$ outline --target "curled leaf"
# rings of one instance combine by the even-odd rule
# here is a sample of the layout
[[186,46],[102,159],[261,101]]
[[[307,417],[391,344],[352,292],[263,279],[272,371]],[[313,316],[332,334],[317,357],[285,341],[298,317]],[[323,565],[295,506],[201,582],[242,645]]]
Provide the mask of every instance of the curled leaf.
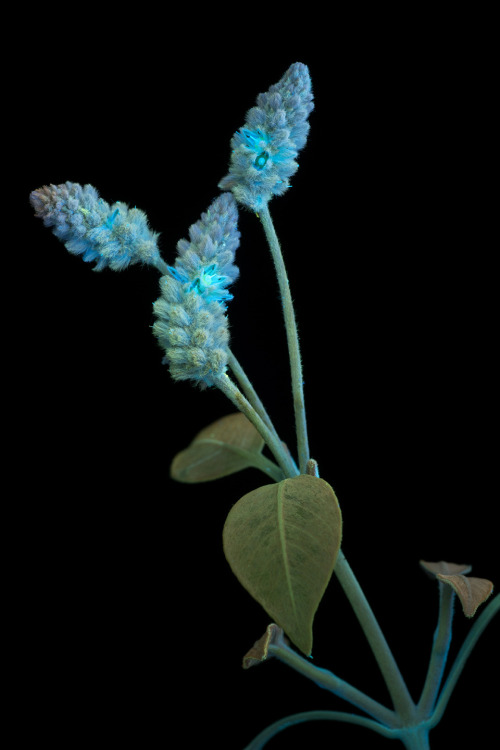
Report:
[[257,467],[276,481],[283,479],[283,474],[277,465],[262,455],[264,440],[256,429],[244,415],[238,412],[221,418],[200,431],[189,446],[174,457],[171,467],[171,478],[186,483],[196,483],[214,480],[250,467]]
[[320,478],[304,474],[256,489],[243,497],[233,506],[226,520],[223,533],[224,554],[238,580],[284,631],[295,645],[308,656],[311,652],[313,619],[333,571],[340,546],[342,525],[340,509],[334,492],[330,485]]
[[478,608],[491,594],[493,590],[493,583],[487,579],[468,577],[461,574],[450,575],[438,574],[437,579],[451,586],[461,601],[464,613],[468,618],[473,617]]
[[427,573],[441,582],[450,585],[458,596],[461,602],[464,613],[467,617],[473,617],[478,608],[491,594],[493,590],[493,583],[486,579],[467,577],[465,574],[469,573],[473,568],[469,565],[452,563],[443,561],[435,562],[428,562],[421,560],[420,564]]
[[434,578],[441,574],[447,575],[464,574],[469,573],[472,569],[471,565],[463,564],[459,564],[442,561],[436,562],[429,562],[420,560],[420,564],[424,570]]
[[268,653],[269,645],[275,645],[281,642],[288,644],[287,640],[284,636],[283,631],[277,624],[271,623],[267,628],[264,635],[254,643],[253,647],[247,652],[243,658],[243,668],[247,669],[264,661],[268,658]]

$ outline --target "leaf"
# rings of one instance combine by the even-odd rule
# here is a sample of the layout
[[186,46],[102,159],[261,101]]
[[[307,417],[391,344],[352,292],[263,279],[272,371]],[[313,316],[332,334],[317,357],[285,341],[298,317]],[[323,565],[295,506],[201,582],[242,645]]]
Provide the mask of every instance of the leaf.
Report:
[[464,613],[467,617],[473,617],[478,608],[491,594],[493,590],[493,583],[486,579],[471,577],[465,575],[473,569],[470,565],[459,564],[442,561],[433,563],[421,560],[420,564],[428,574],[442,582],[451,586],[459,598],[461,602]]
[[223,533],[224,552],[229,565],[240,582],[284,631],[295,645],[308,656],[311,652],[313,618],[332,574],[340,546],[342,525],[340,509],[334,491],[326,481],[310,475],[301,475],[277,483],[261,487],[245,495],[233,506],[226,520]]
[[425,571],[429,574],[431,578],[436,578],[440,574],[450,575],[461,574],[465,574],[471,571],[472,567],[466,564],[459,564],[442,561],[436,562],[430,562],[419,560],[420,564]]
[[244,415],[238,412],[221,418],[200,431],[189,446],[174,457],[171,467],[171,478],[186,483],[195,483],[214,480],[250,467],[256,467],[277,481],[284,477],[280,468],[261,454],[264,444],[264,440],[256,429]]
[[269,646],[279,644],[289,644],[283,634],[283,630],[274,623],[271,623],[267,628],[265,633],[259,640],[255,642],[252,648],[247,652],[243,658],[243,668],[246,669],[261,663],[269,658]]
[[437,578],[445,583],[451,585],[461,602],[464,613],[469,618],[473,617],[478,608],[491,594],[493,590],[493,583],[487,579],[468,577],[460,574],[450,575],[438,574]]

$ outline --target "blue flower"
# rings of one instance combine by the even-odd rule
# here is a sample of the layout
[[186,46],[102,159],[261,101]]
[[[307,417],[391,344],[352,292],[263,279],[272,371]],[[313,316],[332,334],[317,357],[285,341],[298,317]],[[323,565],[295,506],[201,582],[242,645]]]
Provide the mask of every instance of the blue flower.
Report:
[[158,234],[150,231],[145,213],[136,208],[130,209],[125,203],[117,202],[111,206],[100,198],[95,188],[90,185],[82,186],[76,183],[67,182],[60,185],[45,186],[31,193],[30,200],[38,217],[42,218],[45,225],[52,227],[52,231],[65,245],[69,252],[83,256],[83,260],[87,262],[96,261],[95,271],[99,271],[106,267],[116,270],[121,270],[132,264],[139,262],[154,265],[161,262],[157,244]]
[[237,229],[238,214],[236,202],[231,193],[224,193],[213,201],[208,210],[189,230],[189,240],[180,240],[177,245],[178,255],[173,266],[168,266],[168,273],[160,278],[161,296],[153,305],[156,320],[153,326],[153,331],[165,353],[165,360],[174,379],[182,380],[191,379],[203,386],[211,386],[226,371],[229,355],[229,332],[226,314],[227,301],[233,298],[226,288],[238,278],[239,270],[233,263],[235,252],[239,244],[240,233]]
[[177,245],[178,254],[174,266],[169,268],[171,275],[178,280],[190,284],[190,288],[196,291],[207,299],[219,301],[225,307],[224,303],[233,298],[226,288],[239,276],[239,270],[233,263],[236,249],[239,245],[240,234],[237,229],[238,213],[237,205],[231,193],[224,193],[213,201],[206,213],[202,214],[201,219],[189,228],[189,240],[181,239]]
[[283,194],[290,186],[289,179],[298,169],[296,160],[299,150],[305,145],[309,129],[308,116],[314,106],[308,67],[301,63],[294,63],[278,83],[270,87],[269,91],[258,95],[257,105],[247,112],[245,124],[231,139],[232,152],[228,174],[219,183],[220,189],[232,191],[237,201],[257,212],[274,196]]

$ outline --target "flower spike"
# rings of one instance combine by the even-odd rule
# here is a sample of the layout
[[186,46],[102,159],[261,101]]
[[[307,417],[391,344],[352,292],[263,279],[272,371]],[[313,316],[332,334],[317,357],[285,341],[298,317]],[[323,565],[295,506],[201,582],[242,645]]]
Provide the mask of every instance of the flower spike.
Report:
[[63,184],[46,186],[31,192],[30,201],[37,215],[65,245],[69,252],[83,256],[83,260],[87,262],[96,261],[95,271],[100,271],[106,267],[119,271],[131,264],[140,262],[152,265],[162,263],[157,245],[158,234],[150,231],[145,213],[136,208],[130,209],[125,203],[117,202],[111,206],[101,198],[93,186],[67,182]]
[[230,193],[224,193],[213,201],[207,212],[189,230],[190,241],[182,239],[177,244],[178,255],[173,266],[168,266],[168,272],[160,280],[161,296],[153,305],[156,321],[153,326],[153,331],[166,354],[165,358],[173,378],[179,380],[192,379],[203,387],[214,385],[217,379],[226,372],[229,356],[229,334],[225,303],[233,297],[227,290],[227,286],[238,278],[239,270],[233,263],[235,251],[239,244],[240,233],[237,229],[238,212],[235,200]]
[[218,183],[221,190],[232,190],[237,201],[257,212],[265,206],[274,195],[281,195],[290,187],[289,179],[298,169],[296,158],[306,142],[309,126],[307,119],[314,106],[309,73],[306,65],[297,62],[290,67],[278,83],[270,87],[268,92],[259,94],[256,106],[247,112],[245,125],[235,133],[231,141],[232,152],[228,174]]

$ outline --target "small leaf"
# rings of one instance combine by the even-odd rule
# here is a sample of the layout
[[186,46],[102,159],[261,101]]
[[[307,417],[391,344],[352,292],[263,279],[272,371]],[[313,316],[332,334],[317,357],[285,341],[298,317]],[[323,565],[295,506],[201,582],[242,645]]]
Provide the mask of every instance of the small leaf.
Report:
[[214,480],[250,467],[256,467],[277,481],[283,478],[283,474],[277,465],[261,454],[265,441],[244,414],[238,412],[221,418],[199,432],[189,446],[174,457],[171,467],[171,478],[186,483],[196,483]]
[[340,546],[342,525],[340,508],[334,492],[330,485],[320,478],[304,474],[256,489],[243,497],[233,506],[226,520],[223,533],[224,552],[227,560],[239,581],[286,633],[294,644],[308,656],[311,652],[313,618],[332,574]]
[[459,564],[442,561],[436,562],[428,562],[420,560],[420,564],[425,571],[433,578],[436,578],[440,574],[448,575],[465,574],[471,571],[472,567],[466,564]]
[[288,644],[288,640],[284,637],[282,629],[273,622],[267,628],[265,633],[259,640],[255,642],[252,648],[247,652],[243,658],[243,668],[247,669],[264,661],[268,658],[268,653],[269,645],[275,645],[278,643],[283,643]]
[[468,618],[473,617],[477,609],[491,594],[493,590],[493,583],[487,579],[468,577],[461,574],[448,575],[442,574],[437,575],[438,580],[451,585],[461,601],[464,613]]

